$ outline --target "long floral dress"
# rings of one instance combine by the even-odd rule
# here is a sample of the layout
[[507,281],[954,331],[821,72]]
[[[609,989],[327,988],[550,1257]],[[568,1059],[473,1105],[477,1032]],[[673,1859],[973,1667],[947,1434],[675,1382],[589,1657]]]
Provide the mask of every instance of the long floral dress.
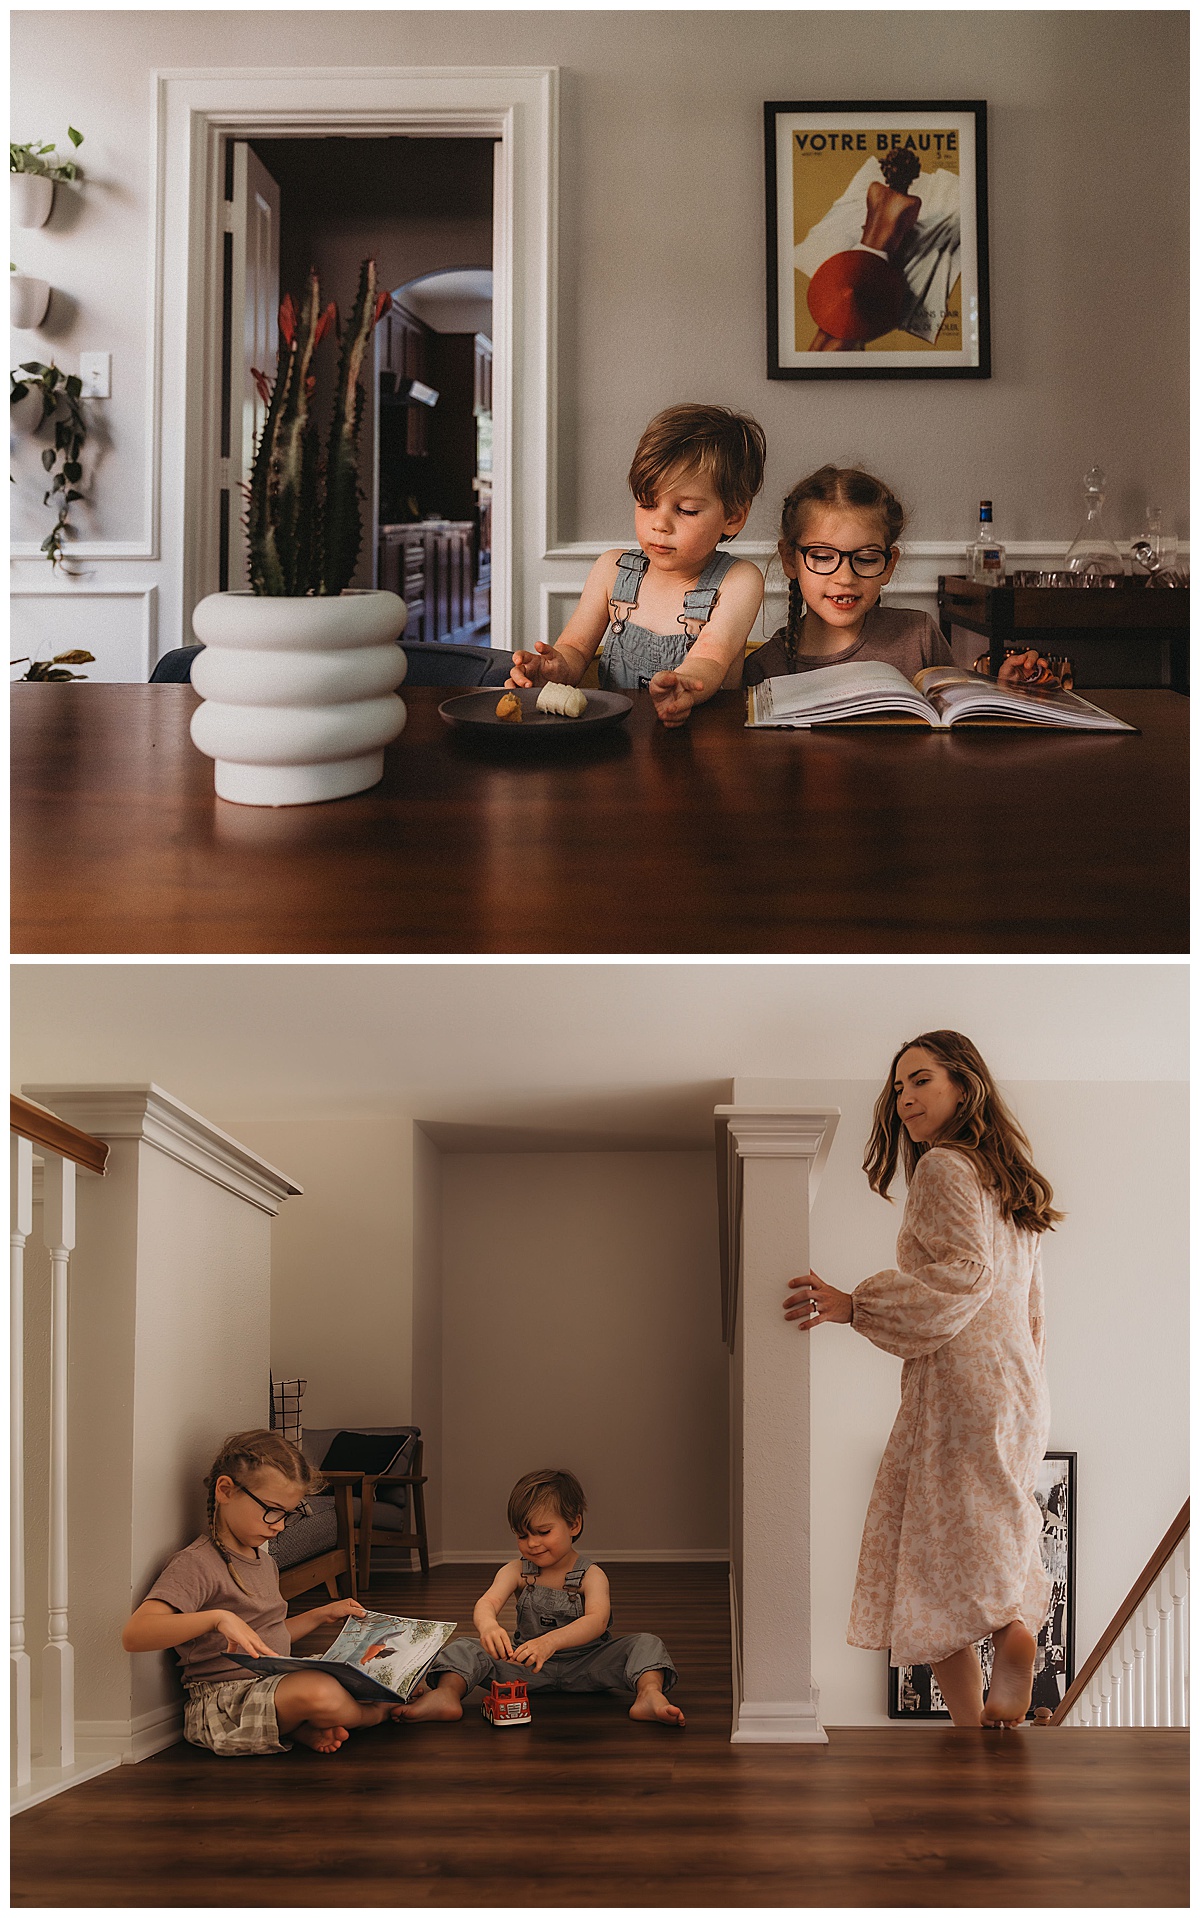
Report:
[[968,1153],[937,1146],[921,1156],[913,1175],[897,1247],[897,1267],[866,1278],[853,1293],[853,1325],[877,1346],[904,1359],[900,1409],[884,1453],[866,1518],[847,1642],[868,1649],[889,1649],[893,1665],[937,1662],[1018,1618],[1036,1634],[1047,1616],[1051,1582],[1039,1555],[1042,1520],[1034,1489],[1048,1438],[1049,1408],[1045,1379],[1040,1236],[1002,1220],[995,1198],[980,1182]]

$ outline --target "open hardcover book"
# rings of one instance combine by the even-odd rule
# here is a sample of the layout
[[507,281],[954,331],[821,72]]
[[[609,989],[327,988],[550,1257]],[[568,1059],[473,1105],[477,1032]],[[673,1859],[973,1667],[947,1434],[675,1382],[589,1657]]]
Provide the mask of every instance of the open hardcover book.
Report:
[[334,1643],[319,1657],[266,1657],[234,1652],[229,1655],[255,1676],[265,1677],[312,1670],[318,1663],[331,1672],[351,1695],[362,1702],[409,1700],[434,1658],[456,1629],[455,1623],[393,1616],[368,1612],[362,1617],[348,1618]]
[[913,683],[895,667],[883,662],[853,662],[768,679],[748,690],[748,726],[802,728],[835,724],[923,724],[942,729],[961,723],[980,725],[1027,725],[1084,730],[1137,732],[1134,728],[1073,693],[1055,690],[1007,688],[972,671],[952,666],[928,666],[917,673]]

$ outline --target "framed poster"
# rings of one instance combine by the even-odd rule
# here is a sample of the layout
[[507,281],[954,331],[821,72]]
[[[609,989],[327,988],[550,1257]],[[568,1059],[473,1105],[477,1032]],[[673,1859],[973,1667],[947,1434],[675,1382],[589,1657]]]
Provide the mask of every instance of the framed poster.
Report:
[[990,362],[986,181],[986,102],[765,103],[767,250],[768,377],[784,379],[989,378]]
[[[1042,1559],[1053,1580],[1049,1616],[1039,1635],[1029,1718],[1040,1705],[1055,1710],[1075,1676],[1075,1571],[1076,1453],[1051,1451],[1045,1457],[1035,1493],[1043,1514]],[[901,1719],[934,1719],[950,1717],[929,1665],[889,1667],[888,1717]],[[993,1651],[990,1638],[976,1646],[983,1667],[985,1690],[989,1684]]]

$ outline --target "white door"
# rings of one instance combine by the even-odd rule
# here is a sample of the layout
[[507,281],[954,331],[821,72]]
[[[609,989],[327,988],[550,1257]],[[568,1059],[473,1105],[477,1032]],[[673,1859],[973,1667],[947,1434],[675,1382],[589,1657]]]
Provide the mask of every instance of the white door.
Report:
[[233,198],[226,205],[226,229],[232,241],[227,257],[230,290],[229,457],[223,461],[222,486],[228,489],[228,587],[235,590],[249,584],[244,524],[245,498],[243,488],[249,479],[256,442],[266,411],[251,372],[255,367],[274,380],[278,340],[280,188],[245,141],[233,143]]

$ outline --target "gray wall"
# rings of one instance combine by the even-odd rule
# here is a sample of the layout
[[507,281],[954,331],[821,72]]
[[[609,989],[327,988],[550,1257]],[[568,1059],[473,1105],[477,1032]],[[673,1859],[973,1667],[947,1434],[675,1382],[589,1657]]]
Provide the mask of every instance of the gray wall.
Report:
[[[696,395],[750,409],[764,421],[770,445],[767,485],[747,536],[770,539],[779,496],[805,470],[826,459],[860,458],[884,473],[911,507],[913,539],[967,538],[977,498],[990,494],[1009,538],[1069,540],[1077,528],[1081,473],[1098,458],[1112,474],[1111,531],[1128,537],[1152,494],[1185,534],[1187,16],[1183,11],[703,12],[33,12],[13,14],[14,138],[64,137],[67,119],[85,131],[86,192],[62,199],[47,230],[15,234],[17,263],[60,288],[49,334],[17,336],[18,358],[55,356],[72,370],[79,347],[114,347],[114,395],[105,412],[112,439],[89,535],[135,541],[142,525],[149,468],[143,436],[151,71],[164,67],[561,64],[562,76],[560,539],[624,539],[630,518],[623,476],[641,426],[665,402]],[[765,99],[984,98],[989,102],[994,376],[990,382],[791,383],[765,380],[762,104]],[[46,530],[37,504],[20,515],[24,537]]]

